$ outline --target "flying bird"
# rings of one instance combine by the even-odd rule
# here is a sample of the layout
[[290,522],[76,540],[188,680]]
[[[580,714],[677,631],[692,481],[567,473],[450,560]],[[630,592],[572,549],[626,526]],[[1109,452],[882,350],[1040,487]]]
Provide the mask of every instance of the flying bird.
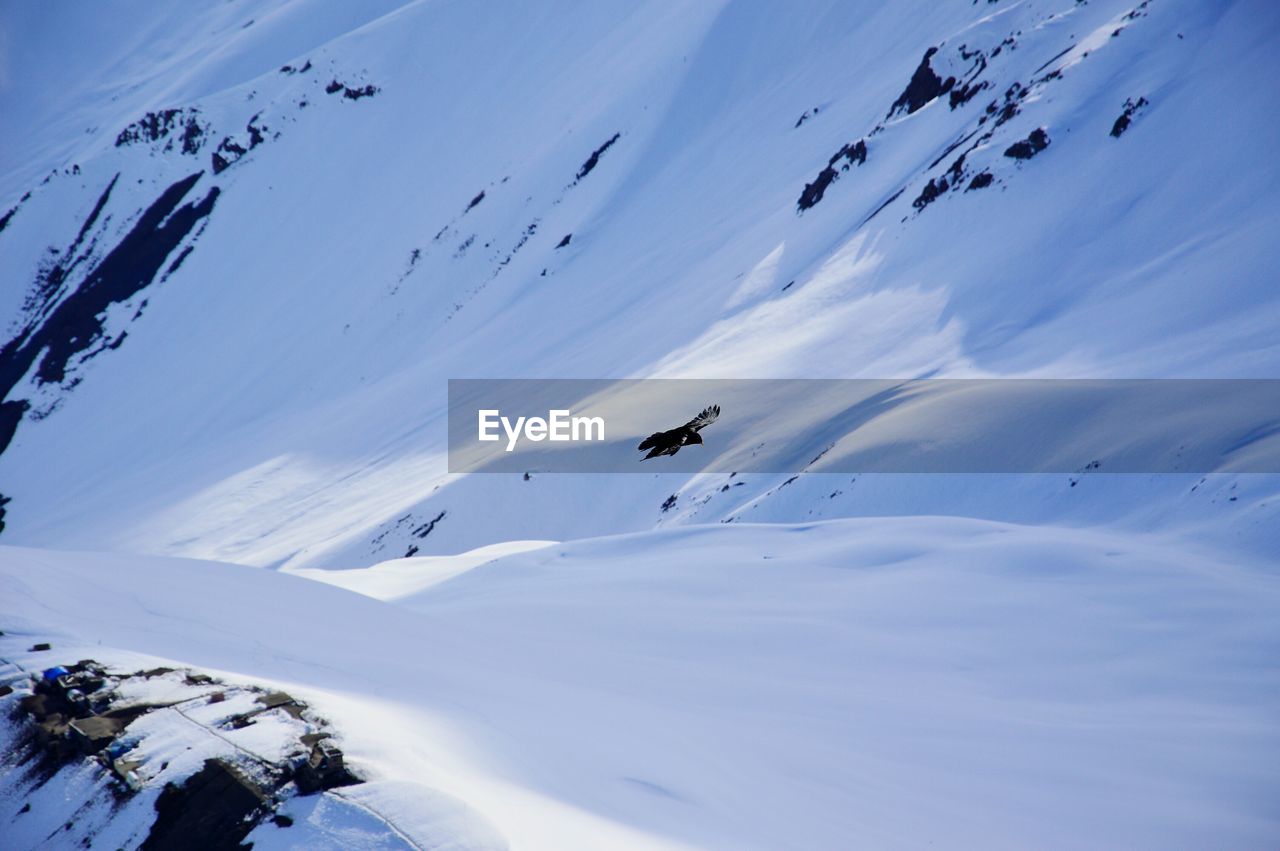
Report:
[[688,445],[703,445],[703,440],[699,433],[704,428],[714,422],[720,414],[720,406],[712,405],[707,407],[687,423],[677,428],[652,434],[641,442],[638,447],[639,451],[650,450],[641,461],[660,456],[676,454],[681,447]]

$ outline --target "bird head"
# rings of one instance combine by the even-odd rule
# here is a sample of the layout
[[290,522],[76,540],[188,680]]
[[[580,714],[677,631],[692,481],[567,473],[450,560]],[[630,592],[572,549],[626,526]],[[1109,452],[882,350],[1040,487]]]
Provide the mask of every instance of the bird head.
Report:
[[699,445],[703,444],[703,440],[698,432],[695,431],[691,433],[687,442],[690,445],[696,444]]

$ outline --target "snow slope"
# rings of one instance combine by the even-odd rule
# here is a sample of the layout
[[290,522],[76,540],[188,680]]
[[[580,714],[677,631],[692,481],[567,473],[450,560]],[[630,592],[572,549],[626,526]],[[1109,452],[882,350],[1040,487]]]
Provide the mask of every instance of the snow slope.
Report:
[[[95,4],[0,4],[0,602],[0,658],[34,670],[52,654],[136,666],[168,660],[291,691],[326,713],[366,783],[343,795],[288,801],[294,827],[260,826],[255,847],[664,848],[1030,847],[1275,847],[1277,834],[1277,579],[1280,479],[1226,464],[1205,475],[928,475],[678,472],[648,465],[640,475],[449,475],[445,386],[449,378],[866,377],[1279,378],[1280,150],[1280,6],[1260,0],[870,0],[476,3],[447,0],[204,0],[173,5],[113,0]],[[88,763],[33,791],[19,773],[0,772],[0,839],[34,848],[79,808],[121,845],[145,835],[148,798],[119,811],[99,808]],[[838,431],[814,405],[793,410],[797,458],[889,433],[930,434],[929,407],[891,403],[859,433]],[[1064,412],[1063,431],[1105,433],[1086,411]],[[726,452],[748,449],[726,409],[719,434]],[[1037,434],[1032,420],[1006,424],[1009,442]],[[1258,423],[1258,443],[1280,439],[1274,419]]]
[[[929,512],[1041,522],[1123,523],[1138,530],[1211,518],[1215,537],[1260,552],[1274,547],[1276,481],[1234,477],[1089,482],[1087,492],[1057,479],[815,480],[780,491],[781,478],[750,477],[728,496],[696,477],[453,479],[444,472],[444,380],[469,376],[870,376],[1273,377],[1276,373],[1277,104],[1274,3],[1250,2],[1024,0],[1020,2],[535,4],[261,2],[4,9],[12,51],[0,101],[7,144],[0,153],[0,200],[13,212],[0,236],[0,305],[11,322],[0,423],[17,429],[0,462],[9,543],[187,555],[267,565],[352,566],[412,552],[450,554],[509,539],[577,537],[681,523]],[[190,209],[151,278],[101,273],[101,266],[171,188]],[[73,61],[45,68],[67,41],[89,42]],[[1014,152],[1041,130],[1049,144],[1022,160]],[[71,320],[95,310],[101,330]],[[658,510],[675,493],[680,511]]]
[[[555,544],[502,557],[385,601],[288,575],[224,563],[0,549],[6,634],[49,636],[59,653],[139,651],[281,685],[319,708],[341,732],[349,760],[372,779],[362,795],[419,841],[448,823],[495,830],[511,848],[694,847],[710,848],[969,847],[1266,847],[1280,829],[1272,802],[1280,785],[1280,740],[1274,722],[1280,691],[1274,664],[1280,584],[1267,564],[1224,561],[1194,545],[1169,539],[942,518],[898,518],[787,526],[717,526]],[[333,572],[334,583],[358,588],[376,574]],[[431,559],[395,563],[399,571],[438,572]]]

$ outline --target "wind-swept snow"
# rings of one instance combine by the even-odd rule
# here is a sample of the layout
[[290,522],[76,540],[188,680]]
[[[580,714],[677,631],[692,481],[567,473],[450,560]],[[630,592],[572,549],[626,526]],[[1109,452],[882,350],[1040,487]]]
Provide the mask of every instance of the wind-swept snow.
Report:
[[[432,848],[1275,847],[1280,836],[1279,478],[1223,464],[1207,475],[919,475],[820,474],[819,453],[882,452],[905,433],[925,445],[958,426],[941,407],[897,406],[873,428],[847,427],[814,404],[789,406],[807,472],[454,475],[447,471],[446,381],[457,378],[1275,378],[1280,372],[1279,4],[1189,0],[513,2],[195,0],[180,4],[3,4],[0,13],[0,542],[0,561],[0,674],[92,657],[125,668],[175,661],[237,681],[286,688],[326,715],[365,784],[283,804],[293,826],[260,825],[255,848]],[[0,845],[37,848],[77,814],[112,848],[144,836],[150,798],[112,809],[97,765],[79,761],[42,787],[0,765]],[[175,777],[227,745],[154,716],[158,777]],[[1120,421],[1112,450],[1163,433],[1149,410],[1103,420],[1076,409],[1082,439]],[[1001,440],[1024,440],[1052,411],[1019,423],[990,407]],[[726,403],[718,439],[746,428]],[[1274,423],[1261,423],[1248,440],[1275,441]],[[20,727],[0,719],[5,745]]]
[[432,587],[504,556],[556,545],[554,541],[518,541],[491,545],[455,556],[425,556],[391,560],[367,567],[336,571],[310,568],[291,569],[290,574],[317,580],[381,600],[393,602],[416,595]]
[[[448,560],[413,560],[328,578],[372,597],[267,570],[176,560],[0,549],[5,632],[11,636],[52,635],[56,656],[130,649],[274,683],[308,700],[340,729],[349,759],[371,782],[350,792],[422,840],[461,817],[480,842],[490,829],[520,848],[683,847],[1099,847],[1262,847],[1277,835],[1280,679],[1269,662],[1280,643],[1280,584],[1260,563],[1223,561],[1183,541],[944,518],[890,518],[794,526],[701,527],[545,546],[488,560],[496,551]],[[405,589],[416,566],[421,591],[393,593],[384,580],[393,567]],[[313,805],[300,800],[288,810],[319,819]]]
[[[1027,0],[1019,3],[771,3],[361,4],[359,8],[256,0],[166,8],[5,9],[16,72],[0,95],[7,144],[0,157],[0,303],[14,336],[72,294],[165,188],[198,174],[191,199],[219,190],[214,208],[138,292],[104,311],[100,339],[71,362],[61,384],[23,375],[0,419],[17,427],[0,460],[7,543],[170,554],[269,565],[348,568],[407,554],[450,554],[510,539],[571,538],[741,517],[780,522],[909,511],[1053,522],[1067,513],[1096,523],[1131,514],[1132,483],[1100,482],[1064,509],[1065,478],[1029,491],[992,479],[828,480],[803,500],[755,476],[696,516],[657,510],[669,496],[698,486],[689,476],[467,481],[445,473],[445,380],[468,377],[1274,377],[1280,361],[1276,345],[1277,101],[1274,6],[1253,2]],[[1211,487],[1267,491],[1251,509],[1188,504],[1190,483],[1150,480],[1135,504],[1245,530],[1276,523],[1276,487],[1221,477]],[[828,168],[837,173],[816,203],[799,212],[796,199]],[[1027,160],[1003,154],[1041,129],[1052,142]],[[71,258],[63,258],[113,179],[111,196]],[[49,66],[63,39],[87,42],[85,51]],[[1114,122],[1145,97],[1120,137]],[[427,538],[414,531],[444,513]]]

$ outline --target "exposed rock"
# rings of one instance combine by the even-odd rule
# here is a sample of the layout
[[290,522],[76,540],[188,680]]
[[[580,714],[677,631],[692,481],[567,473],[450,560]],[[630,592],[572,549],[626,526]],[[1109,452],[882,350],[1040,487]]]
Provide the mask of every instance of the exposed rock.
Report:
[[978,81],[980,82],[968,83],[951,90],[949,97],[949,106],[953,110],[969,101],[981,91],[990,87],[989,81]]
[[1117,139],[1128,129],[1137,113],[1150,104],[1145,97],[1139,97],[1136,102],[1129,98],[1125,101],[1122,113],[1115,121],[1109,135]]
[[919,196],[912,201],[912,206],[918,210],[921,210],[938,198],[950,188],[947,178],[944,176],[935,179],[931,179],[925,186]]
[[1026,139],[1015,143],[1007,148],[1004,152],[1004,156],[1022,160],[1031,158],[1049,146],[1050,140],[1044,128],[1038,128],[1031,132]]
[[838,177],[840,173],[848,171],[851,166],[864,164],[867,158],[868,150],[864,139],[860,139],[856,142],[844,144],[829,160],[827,166],[822,169],[812,182],[806,184],[797,202],[798,213],[813,207],[821,200],[830,186]]
[[442,510],[436,517],[424,524],[413,530],[412,534],[416,537],[421,538],[427,537],[434,529],[439,522],[445,518],[447,512]]
[[812,117],[816,116],[820,111],[820,107],[815,106],[810,110],[806,110],[799,118],[796,122],[793,129],[798,128],[804,123]]
[[988,187],[994,182],[994,177],[989,171],[982,171],[975,175],[970,182],[965,191],[969,191],[981,189]]
[[955,77],[949,76],[944,80],[930,67],[930,60],[938,51],[938,47],[930,47],[925,53],[906,88],[893,104],[887,114],[886,119],[903,112],[909,115],[917,111],[930,102],[951,90],[957,82]]
[[2,233],[8,226],[10,222],[21,206],[21,202],[18,204],[11,208],[0,217],[0,233]]
[[258,785],[229,763],[218,759],[206,760],[202,769],[190,777],[182,785],[168,784],[156,800],[157,817],[146,839],[140,847],[142,851],[182,851],[191,848],[195,837],[199,837],[199,847],[236,849],[255,826],[269,806],[267,795]]
[[341,92],[345,99],[355,100],[376,95],[381,90],[376,86],[369,84],[359,87],[351,87],[335,79],[325,86],[326,94],[335,94]]
[[[0,398],[7,398],[39,358],[35,379],[44,384],[63,382],[72,357],[87,350],[101,339],[109,305],[127,300],[153,282],[169,255],[212,210],[220,190],[213,186],[202,199],[179,206],[204,173],[197,172],[169,186],[138,218],[129,233],[86,275],[82,283],[62,299],[49,314],[36,313],[26,327],[0,349]],[[95,221],[110,192],[109,186],[64,258],[73,255]],[[9,406],[5,411],[11,419],[15,409]],[[65,272],[59,274],[59,282],[67,276]]]
[[591,154],[578,170],[575,176],[575,182],[582,179],[595,169],[602,155],[613,145],[617,142],[620,137],[620,133],[615,132],[613,136],[606,141]]
[[265,141],[265,134],[268,128],[256,125],[259,115],[255,114],[246,124],[247,142],[243,144],[229,136],[225,137],[212,155],[212,170],[215,175],[220,173],[243,158],[247,153],[257,147]]
[[143,142],[153,143],[166,140],[163,150],[172,150],[175,140],[180,142],[182,154],[194,155],[200,150],[207,128],[199,122],[199,110],[178,108],[147,113],[143,118],[131,124],[119,133],[115,142],[116,148]]

